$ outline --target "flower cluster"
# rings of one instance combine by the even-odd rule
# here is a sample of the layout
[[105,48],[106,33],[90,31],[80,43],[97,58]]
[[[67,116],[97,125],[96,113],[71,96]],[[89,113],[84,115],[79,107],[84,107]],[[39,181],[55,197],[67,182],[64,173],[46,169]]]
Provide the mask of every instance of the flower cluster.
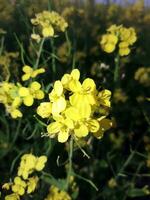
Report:
[[54,84],[53,90],[49,93],[49,97],[50,101],[41,103],[37,109],[37,114],[44,118],[48,118],[53,120],[49,125],[48,123],[47,129],[48,135],[52,138],[58,136],[58,141],[62,143],[67,141],[71,134],[75,139],[83,138],[81,137],[86,137],[89,133],[93,133],[97,138],[101,138],[105,130],[109,129],[111,126],[111,120],[106,118],[109,112],[111,92],[105,89],[99,92],[96,88],[95,82],[91,78],[86,78],[82,83],[79,81],[80,73],[78,69],[74,69],[70,74],[66,74],[62,77],[61,81],[57,80]]
[[15,61],[17,58],[19,54],[18,52],[5,52],[7,51],[3,52],[0,56],[0,67],[1,67],[0,69],[2,76],[5,80],[8,80],[10,77],[10,67],[12,72],[12,67],[15,72],[16,70],[16,65]]
[[118,51],[120,56],[125,56],[129,54],[130,52],[130,46],[134,44],[137,39],[136,33],[134,28],[130,27],[130,28],[123,27],[122,25],[119,26],[113,25],[107,29],[107,33],[103,35],[101,40],[100,43],[103,50],[108,53],[112,53],[118,46],[119,50]]
[[34,78],[40,74],[45,72],[45,69],[44,68],[40,68],[35,70],[29,66],[27,65],[25,65],[22,70],[23,70],[24,73],[22,77],[22,81],[25,81],[31,79],[29,78]]
[[36,17],[32,19],[31,18],[31,23],[35,26],[39,26],[37,27],[41,29],[41,34],[34,34],[31,36],[35,39],[36,38],[41,38],[41,36],[45,38],[48,37],[53,37],[55,35],[55,31],[60,31],[64,32],[68,26],[68,24],[63,17],[58,14],[58,13],[54,11],[48,12],[50,11],[43,11],[43,12],[36,14]]
[[145,86],[150,86],[150,68],[142,67],[140,67],[135,73],[134,77],[135,79],[136,80],[140,83]]
[[20,107],[22,103],[26,106],[32,106],[34,102],[34,99],[43,99],[44,97],[44,93],[41,89],[41,84],[35,81],[33,82],[27,87],[22,86],[20,83],[15,84],[10,82],[5,82],[5,81],[0,83],[0,103],[4,104],[7,112],[11,115],[12,118],[15,118],[22,117],[22,112],[20,111]]
[[71,200],[71,198],[67,192],[63,191],[56,187],[57,186],[52,185],[50,188],[49,193],[45,200]]
[[16,177],[14,178],[13,182],[7,183],[6,182],[3,186],[3,189],[9,190],[11,189],[13,193],[5,197],[5,200],[20,200],[20,197],[24,195],[26,192],[26,194],[30,194],[34,192],[37,186],[39,180],[38,176],[29,176],[36,171],[42,171],[45,166],[45,164],[47,161],[47,157],[45,156],[36,157],[32,154],[24,154],[21,158],[21,160],[20,165],[18,169],[18,173]]
[[127,101],[128,97],[124,91],[120,88],[118,88],[114,90],[113,99],[114,103],[119,103],[120,102],[125,103]]

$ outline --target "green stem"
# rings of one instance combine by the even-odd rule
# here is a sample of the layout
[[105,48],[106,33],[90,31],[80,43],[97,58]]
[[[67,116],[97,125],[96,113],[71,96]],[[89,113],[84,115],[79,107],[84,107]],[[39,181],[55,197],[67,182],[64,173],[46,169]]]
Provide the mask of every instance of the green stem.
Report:
[[115,58],[115,65],[114,78],[114,82],[115,88],[118,87],[119,87],[120,81],[120,57],[118,53],[117,56]]
[[69,153],[68,151],[69,155],[69,165],[68,169],[67,178],[66,189],[68,190],[69,187],[70,177],[72,173],[72,165],[73,151],[73,137],[71,137],[69,143]]
[[37,57],[36,62],[34,66],[34,69],[37,69],[39,65],[40,57],[42,52],[43,46],[45,40],[44,37],[41,41],[39,49],[37,53]]
[[56,70],[56,66],[55,55],[54,57],[55,53],[55,49],[54,40],[52,37],[50,40],[52,51],[52,67],[53,75],[55,78]]

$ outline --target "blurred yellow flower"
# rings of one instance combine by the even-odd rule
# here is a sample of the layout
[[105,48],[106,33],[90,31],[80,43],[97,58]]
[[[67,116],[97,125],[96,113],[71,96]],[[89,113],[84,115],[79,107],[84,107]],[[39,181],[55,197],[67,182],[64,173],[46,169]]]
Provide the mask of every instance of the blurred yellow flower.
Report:
[[27,184],[27,194],[29,194],[35,191],[35,189],[36,189],[39,178],[36,176],[29,178]]
[[71,200],[71,198],[68,193],[62,190],[61,190],[55,186],[53,184],[50,188],[48,196],[44,199],[47,200]]
[[24,182],[20,177],[15,177],[14,182],[14,184],[12,186],[12,190],[15,194],[16,193],[21,196],[24,195],[26,186],[25,180]]
[[100,43],[102,48],[105,52],[110,53],[114,52],[116,48],[118,48],[118,52],[120,56],[125,56],[129,54],[130,52],[130,46],[134,44],[137,39],[136,33],[134,28],[130,27],[130,28],[123,27],[122,25],[116,26],[118,25],[112,25],[107,29],[107,33],[103,35],[101,40]]
[[149,67],[145,68],[147,67],[141,67],[135,72],[134,79],[136,80],[140,83],[145,86],[150,86],[150,68]]
[[24,74],[25,73],[22,77],[22,80],[25,81],[31,78],[34,78],[40,74],[45,72],[45,69],[44,68],[40,68],[35,70],[29,66],[27,65],[25,65],[22,70],[23,70]]
[[6,200],[20,200],[20,196],[18,194],[14,193],[11,194],[6,196],[5,199]]
[[25,179],[26,180],[30,174],[31,174],[35,171],[40,171],[44,168],[45,164],[47,161],[47,157],[45,156],[36,157],[32,154],[24,154],[21,158],[20,167],[19,165],[18,172],[18,176],[22,176],[24,180]]
[[[41,31],[40,35],[41,34],[43,38],[52,37],[54,36],[56,31],[60,31],[64,32],[68,26],[68,24],[63,17],[58,14],[57,12],[53,11],[49,12],[51,11],[43,11],[43,12],[36,14],[35,18],[31,19],[31,23],[35,26],[36,26],[40,27]],[[33,38],[33,35],[32,36]]]

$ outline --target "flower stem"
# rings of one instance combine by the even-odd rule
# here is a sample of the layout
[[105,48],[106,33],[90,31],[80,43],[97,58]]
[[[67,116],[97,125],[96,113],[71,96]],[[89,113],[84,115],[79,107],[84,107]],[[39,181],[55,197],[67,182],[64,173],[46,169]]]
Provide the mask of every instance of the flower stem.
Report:
[[39,65],[40,57],[42,52],[43,46],[45,40],[44,37],[41,41],[39,49],[37,53],[37,57],[36,62],[34,66],[34,69],[37,69]]
[[69,153],[68,151],[69,159],[69,164],[67,176],[66,189],[68,190],[69,187],[70,177],[72,173],[72,165],[73,151],[73,137],[71,137],[69,143]]
[[120,57],[118,53],[117,56],[115,58],[115,64],[114,77],[114,85],[115,89],[117,87],[119,87],[120,81]]
[[54,78],[55,76],[56,72],[56,68],[55,55],[54,57],[55,53],[55,49],[54,40],[52,37],[50,40],[52,51],[52,68]]

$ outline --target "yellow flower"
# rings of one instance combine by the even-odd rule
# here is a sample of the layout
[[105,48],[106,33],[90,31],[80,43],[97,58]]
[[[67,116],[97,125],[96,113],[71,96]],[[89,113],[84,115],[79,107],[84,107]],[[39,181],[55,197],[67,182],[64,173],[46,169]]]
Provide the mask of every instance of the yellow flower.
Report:
[[58,141],[62,143],[66,142],[68,139],[70,133],[70,129],[71,131],[74,127],[72,120],[65,118],[64,118],[61,116],[57,117],[55,117],[55,120],[57,121],[53,122],[47,126],[47,130],[49,134],[50,137],[55,137],[55,135],[58,135]]
[[34,102],[34,99],[43,99],[44,97],[44,92],[39,88],[41,88],[41,84],[36,81],[32,82],[28,88],[26,87],[20,87],[19,92],[18,92],[20,97],[21,97],[24,104],[24,105],[28,106],[32,106]]
[[[31,34],[31,38],[39,43],[41,40],[41,38],[39,34],[33,34],[35,33]],[[23,77],[23,79],[24,79],[24,78]]]
[[24,182],[20,177],[15,177],[14,182],[14,184],[12,186],[12,190],[15,194],[16,193],[21,196],[24,195],[26,186],[25,180]]
[[100,104],[100,105],[108,107],[110,107],[111,103],[110,105],[111,92],[108,90],[102,90],[102,91],[98,93],[98,101]]
[[34,155],[30,154],[24,154],[21,158],[20,167],[19,165],[18,172],[18,176],[22,176],[24,178],[22,179],[27,179],[30,173],[31,174],[34,170],[34,169],[36,161],[36,157]]
[[22,80],[25,81],[31,78],[34,78],[38,75],[45,72],[45,69],[44,68],[40,68],[35,70],[29,66],[27,65],[26,65],[22,68],[24,69],[22,69],[25,74],[22,76]]
[[38,99],[43,99],[44,97],[44,93],[41,89],[41,84],[36,81],[35,81],[31,83],[30,88],[30,93],[32,94],[33,98]]
[[54,36],[54,30],[52,26],[47,27],[43,28],[42,33],[43,37],[50,37]]
[[13,184],[9,183],[6,183],[2,186],[2,190],[3,189],[9,190],[11,185]]
[[49,98],[52,103],[52,113],[55,117],[56,116],[61,112],[65,110],[66,106],[66,101],[63,94],[63,87],[61,81],[56,81],[54,84],[54,88],[50,94],[49,93]]
[[71,198],[68,193],[62,190],[61,190],[55,186],[53,185],[52,185],[49,191],[49,193],[45,200],[71,200]]
[[100,127],[100,129],[96,132],[93,133],[96,138],[101,139],[102,138],[105,131],[110,129],[112,126],[112,121],[108,119],[104,118],[100,118],[102,119],[99,119]]
[[18,170],[18,176],[22,176],[24,180],[25,179],[26,180],[30,174],[31,174],[35,171],[40,171],[44,168],[45,164],[47,161],[47,157],[45,156],[35,157],[34,155],[30,154],[24,154],[21,158],[21,162],[19,167]]
[[107,29],[107,33],[103,35],[100,43],[103,50],[108,53],[112,53],[118,46],[118,52],[120,56],[125,56],[129,54],[130,53],[130,49],[129,47],[134,44],[137,39],[136,33],[134,29],[135,28],[129,27],[131,28],[126,28],[121,25],[120,26],[112,25],[111,27]]
[[20,110],[18,109],[11,109],[13,110],[9,111],[11,115],[11,117],[15,119],[19,117],[22,117],[23,116]]
[[114,51],[116,47],[116,45],[118,41],[118,37],[112,34],[105,34],[107,35],[103,35],[102,38],[101,43],[102,47],[105,52],[110,53]]
[[100,131],[101,133],[108,129],[108,125],[105,121],[101,121],[108,115],[110,104],[110,100],[111,92],[108,90],[104,90],[100,92],[97,91],[95,81],[89,78],[85,79],[81,85],[79,80],[80,74],[79,70],[75,69],[69,74],[65,74],[62,78],[61,81],[57,81],[54,83],[54,87],[49,95],[50,102],[44,102],[37,108],[37,112],[42,118],[46,118],[50,117],[53,121],[47,126],[47,130],[48,134],[51,138],[58,137],[58,141],[62,143],[66,142],[71,134],[74,138],[78,139],[86,136],[90,133],[96,134]]
[[78,82],[80,77],[80,73],[78,69],[74,69],[70,74],[66,74],[62,77],[61,82],[64,88],[68,90],[71,90],[71,85],[78,85],[79,83]]
[[29,194],[35,191],[35,189],[36,189],[39,178],[36,176],[34,177],[32,177],[28,179],[27,186],[27,194]]
[[117,187],[117,183],[115,179],[113,178],[111,178],[108,182],[108,184],[109,188],[113,189],[113,188]]
[[32,95],[29,95],[25,97],[24,96],[23,101],[24,105],[28,106],[32,106],[34,102],[34,99]]
[[141,67],[135,72],[134,79],[136,80],[141,84],[145,86],[150,86],[150,68],[149,67],[145,68],[147,67]]
[[5,199],[6,200],[20,200],[20,196],[18,194],[14,193],[11,194],[6,196]]
[[29,95],[30,93],[28,88],[24,87],[20,87],[19,91],[18,92],[20,97],[25,97]]
[[41,157],[36,157],[36,160],[34,168],[36,171],[41,171],[45,166],[46,161],[47,163],[47,157],[45,156],[39,156]]
[[95,104],[96,104],[95,96],[96,90],[96,86],[93,80],[89,78],[88,78],[83,81],[82,85],[80,84],[74,84],[70,85],[70,88],[72,92],[74,92],[70,97],[69,99],[72,106],[77,107],[80,112],[81,116],[84,118],[89,116],[91,112],[91,106]]
[[50,116],[52,112],[52,103],[48,102],[44,102],[39,105],[41,106],[38,106],[37,110],[37,114],[43,118],[46,118],[50,117]]
[[68,26],[68,24],[64,19],[64,18],[60,16],[57,12],[51,11],[52,12],[47,11],[43,11],[43,12],[36,14],[36,17],[32,19],[31,18],[31,23],[35,26],[36,26],[40,27],[42,36],[45,38],[48,37],[53,37],[55,33],[56,29],[57,31],[61,31],[64,32]]
[[16,96],[18,97],[15,97],[12,103],[12,107],[15,108],[19,107],[20,106],[22,102],[20,97]]

